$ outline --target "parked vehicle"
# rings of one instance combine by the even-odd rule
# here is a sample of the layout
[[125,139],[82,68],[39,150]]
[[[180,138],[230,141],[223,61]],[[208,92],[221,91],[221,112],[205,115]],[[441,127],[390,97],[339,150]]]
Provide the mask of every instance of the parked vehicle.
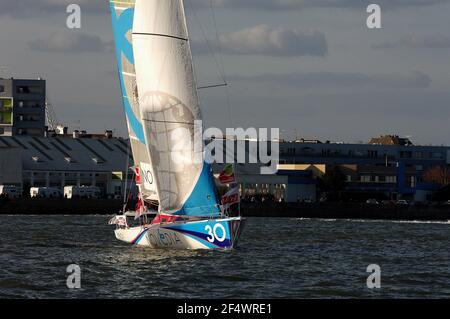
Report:
[[58,198],[62,197],[62,192],[61,190],[57,188],[43,187],[34,187],[30,188],[30,194],[31,198]]
[[91,186],[68,186],[64,187],[64,197],[68,199],[79,198],[83,198],[96,199],[100,198],[101,194],[101,191],[99,187]]
[[410,203],[406,200],[397,200],[396,203],[396,205],[404,206],[408,206],[409,204]]
[[22,197],[22,188],[17,186],[9,185],[0,185],[0,196],[12,199],[18,198]]
[[373,205],[379,205],[379,202],[375,199],[368,199],[366,202],[366,204]]

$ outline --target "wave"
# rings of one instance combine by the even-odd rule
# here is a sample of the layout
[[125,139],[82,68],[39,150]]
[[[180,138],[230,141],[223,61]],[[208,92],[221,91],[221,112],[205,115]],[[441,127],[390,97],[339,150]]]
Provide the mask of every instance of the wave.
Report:
[[406,224],[433,224],[450,225],[450,220],[444,221],[436,221],[416,220],[410,220],[412,221],[406,220],[372,220],[366,219],[368,220],[358,219],[324,219],[320,218],[316,219],[310,218],[297,218],[294,220],[299,221],[310,221],[333,222],[343,222],[366,223],[383,223]]

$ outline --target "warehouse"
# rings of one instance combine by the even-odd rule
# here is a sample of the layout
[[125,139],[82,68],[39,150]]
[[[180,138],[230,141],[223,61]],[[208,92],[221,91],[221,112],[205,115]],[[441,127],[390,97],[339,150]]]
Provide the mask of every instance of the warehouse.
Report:
[[104,195],[118,195],[122,193],[124,186],[127,163],[132,163],[127,141],[119,138],[113,138],[108,134],[95,136],[79,133],[72,135],[56,135],[49,137],[26,136],[6,137],[0,137],[0,185],[13,185],[22,186],[25,194],[30,187],[55,187],[62,188],[67,185],[80,186],[97,186],[101,188]]

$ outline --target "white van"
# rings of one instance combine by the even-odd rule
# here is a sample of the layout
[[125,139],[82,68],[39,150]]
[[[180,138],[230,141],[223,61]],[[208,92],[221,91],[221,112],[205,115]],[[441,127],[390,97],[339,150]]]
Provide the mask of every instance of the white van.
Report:
[[17,186],[7,185],[0,185],[0,196],[5,197],[12,199],[21,198],[22,196],[22,188]]
[[61,190],[57,188],[43,187],[33,187],[31,188],[30,189],[30,194],[31,198],[59,198],[63,195]]
[[91,186],[68,186],[64,187],[64,197],[68,199],[79,198],[85,198],[96,199],[100,198],[101,192],[100,188],[99,187]]

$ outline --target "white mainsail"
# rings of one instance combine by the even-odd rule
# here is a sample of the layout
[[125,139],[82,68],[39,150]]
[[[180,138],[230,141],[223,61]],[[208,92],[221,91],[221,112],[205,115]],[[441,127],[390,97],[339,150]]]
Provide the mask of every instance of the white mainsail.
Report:
[[214,216],[219,214],[218,203],[210,166],[199,160],[203,158],[203,150],[194,148],[194,137],[202,136],[202,128],[195,126],[194,122],[201,119],[201,115],[195,79],[184,8],[182,0],[136,0],[132,38],[136,78],[143,129],[150,161],[154,174],[160,206],[160,213],[195,216]]

